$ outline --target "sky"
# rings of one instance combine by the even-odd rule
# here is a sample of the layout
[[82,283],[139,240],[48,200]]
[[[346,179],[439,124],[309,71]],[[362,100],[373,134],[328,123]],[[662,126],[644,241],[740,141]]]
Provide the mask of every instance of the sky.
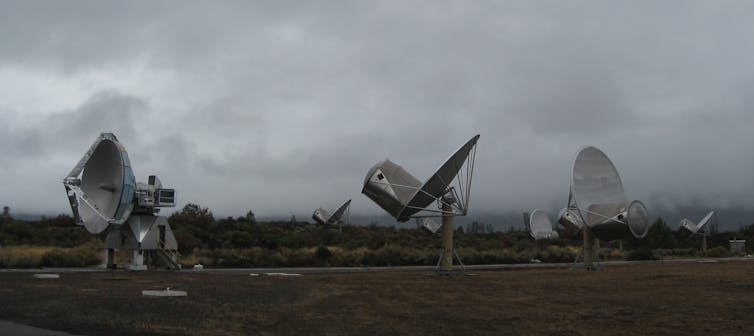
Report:
[[182,2],[54,1],[0,1],[0,203],[22,213],[70,213],[61,181],[101,132],[114,132],[127,149],[138,181],[153,173],[177,191],[179,207],[189,202],[208,207],[217,215],[240,216],[252,209],[258,216],[308,216],[319,206],[332,208],[352,198],[352,214],[377,215],[385,212],[360,193],[364,176],[372,165],[386,157],[408,169],[421,180],[427,179],[444,160],[473,135],[480,134],[470,213],[519,212],[535,208],[558,209],[567,203],[572,158],[582,145],[599,146],[616,164],[629,199],[641,199],[654,214],[689,211],[700,217],[709,209],[745,214],[735,220],[754,223],[754,151],[754,2],[740,1],[341,1],[186,1]]

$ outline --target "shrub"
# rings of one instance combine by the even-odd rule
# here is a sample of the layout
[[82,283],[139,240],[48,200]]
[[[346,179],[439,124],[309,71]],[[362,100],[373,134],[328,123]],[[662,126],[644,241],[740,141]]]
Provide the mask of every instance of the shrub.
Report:
[[656,260],[658,259],[654,254],[652,250],[646,247],[640,247],[640,248],[633,250],[626,255],[626,260],[632,260],[630,261],[639,260]]
[[729,256],[729,252],[726,248],[722,246],[718,246],[707,250],[704,254],[705,257],[718,258],[728,257]]
[[315,253],[315,257],[320,260],[326,261],[329,260],[332,256],[332,252],[325,246],[320,246],[316,249]]
[[40,267],[42,255],[49,249],[47,248],[24,246],[14,246],[10,247],[4,247],[0,248],[0,267],[5,268],[31,268]]
[[48,267],[82,267],[96,265],[101,262],[98,244],[91,243],[68,249],[59,248],[55,248],[43,254],[41,258],[41,266]]

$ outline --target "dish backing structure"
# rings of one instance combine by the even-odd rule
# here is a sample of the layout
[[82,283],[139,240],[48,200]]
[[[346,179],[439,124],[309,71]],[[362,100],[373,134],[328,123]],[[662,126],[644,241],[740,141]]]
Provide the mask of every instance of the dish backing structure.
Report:
[[[438,271],[443,272],[449,272],[453,270],[453,257],[460,259],[453,248],[453,217],[467,215],[476,153],[476,146],[480,135],[476,135],[469,140],[441,165],[433,175],[423,183],[398,164],[386,159],[373,166],[367,173],[363,184],[362,193],[400,222],[404,222],[412,218],[435,217],[442,217],[443,251],[438,262]],[[431,232],[433,227],[429,222],[424,222]],[[437,208],[427,208],[433,203],[437,204]]]
[[145,256],[161,259],[170,269],[177,269],[181,267],[177,260],[178,244],[166,217],[157,215],[160,207],[175,207],[175,189],[163,188],[161,181],[154,175],[149,176],[147,183],[136,182],[126,149],[113,133],[101,133],[81,159],[65,178],[63,182],[76,223],[86,228],[91,234],[104,234],[106,267],[115,269],[114,254],[115,250],[131,250],[133,257],[130,269],[141,270],[146,269]]

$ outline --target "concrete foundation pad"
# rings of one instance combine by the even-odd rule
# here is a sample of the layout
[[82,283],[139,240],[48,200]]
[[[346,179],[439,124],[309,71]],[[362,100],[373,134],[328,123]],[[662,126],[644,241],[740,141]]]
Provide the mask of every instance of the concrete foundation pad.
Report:
[[47,273],[42,273],[38,274],[36,274],[32,275],[36,278],[41,279],[56,279],[60,278],[60,276],[59,274]]
[[142,291],[142,295],[146,296],[165,297],[183,297],[187,296],[187,292],[185,291],[179,291],[167,289],[165,290],[144,290]]

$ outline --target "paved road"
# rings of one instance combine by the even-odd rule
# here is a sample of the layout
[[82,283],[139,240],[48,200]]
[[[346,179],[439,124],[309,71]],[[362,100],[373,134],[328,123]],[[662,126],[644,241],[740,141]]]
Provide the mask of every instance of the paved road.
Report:
[[[436,266],[396,266],[392,267],[309,267],[287,268],[205,268],[201,272],[248,273],[305,273],[309,274],[322,273],[348,273],[381,272],[428,271],[434,270]],[[600,267],[606,267],[637,264],[665,264],[688,263],[707,263],[741,261],[754,261],[754,257],[736,257],[734,258],[706,258],[662,260],[648,261],[606,261],[596,263]],[[483,265],[466,265],[464,269],[471,270],[519,269],[566,268],[583,266],[583,264],[565,263],[529,263],[525,264],[505,264]],[[108,272],[103,268],[43,268],[41,269],[1,269],[0,273],[66,273],[89,272]],[[196,272],[191,269],[185,269],[178,272]],[[156,271],[166,271],[164,270],[152,270]]]

